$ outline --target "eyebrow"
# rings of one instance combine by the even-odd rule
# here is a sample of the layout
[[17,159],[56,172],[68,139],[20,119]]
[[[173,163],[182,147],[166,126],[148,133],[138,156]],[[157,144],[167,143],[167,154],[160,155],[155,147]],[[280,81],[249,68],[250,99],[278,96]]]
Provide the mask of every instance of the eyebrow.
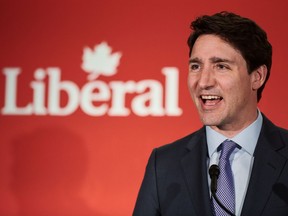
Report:
[[[219,63],[224,62],[234,64],[235,62],[231,60],[223,58],[217,57],[211,57],[209,60],[210,62],[215,63]],[[194,57],[196,58],[189,59],[189,64],[194,63],[200,63],[202,62],[201,59],[197,58],[199,57]]]
[[235,61],[223,58],[217,57],[213,57],[209,59],[211,60],[210,61],[213,63],[217,63],[224,62],[234,64],[235,62]]
[[189,60],[189,64],[194,63],[198,63],[202,61],[197,57],[196,58],[190,59]]

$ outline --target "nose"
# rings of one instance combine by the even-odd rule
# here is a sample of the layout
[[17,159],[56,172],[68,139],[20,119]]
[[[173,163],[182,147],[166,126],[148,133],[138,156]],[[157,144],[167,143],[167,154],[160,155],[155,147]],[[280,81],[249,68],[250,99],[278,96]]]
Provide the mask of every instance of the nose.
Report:
[[202,70],[199,74],[198,84],[201,89],[209,89],[215,85],[215,75],[212,69],[207,68],[207,69]]

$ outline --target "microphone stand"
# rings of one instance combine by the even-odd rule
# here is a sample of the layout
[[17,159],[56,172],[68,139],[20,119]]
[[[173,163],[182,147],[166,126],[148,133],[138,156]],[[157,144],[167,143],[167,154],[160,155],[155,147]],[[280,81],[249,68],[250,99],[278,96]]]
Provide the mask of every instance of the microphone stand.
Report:
[[218,198],[216,194],[217,188],[217,181],[220,171],[218,165],[214,164],[209,168],[209,173],[211,180],[211,192],[212,196],[220,207],[227,213],[231,216],[236,216],[231,211],[224,206]]

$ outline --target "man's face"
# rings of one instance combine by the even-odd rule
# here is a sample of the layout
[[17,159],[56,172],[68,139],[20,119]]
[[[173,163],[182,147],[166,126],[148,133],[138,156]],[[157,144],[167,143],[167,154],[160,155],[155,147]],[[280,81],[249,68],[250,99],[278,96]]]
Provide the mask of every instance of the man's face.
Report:
[[253,82],[255,77],[254,72],[249,76],[246,62],[239,51],[234,48],[227,42],[215,35],[201,35],[196,41],[192,50],[190,58],[188,82],[190,93],[198,111],[203,124],[211,126],[217,130],[223,131],[238,132],[243,129],[255,120],[257,115],[257,93],[253,86]]

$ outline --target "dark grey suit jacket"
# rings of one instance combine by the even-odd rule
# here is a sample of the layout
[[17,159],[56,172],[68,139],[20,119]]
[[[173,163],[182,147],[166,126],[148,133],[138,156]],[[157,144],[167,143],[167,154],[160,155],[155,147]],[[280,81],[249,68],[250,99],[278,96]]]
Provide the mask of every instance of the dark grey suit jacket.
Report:
[[[205,130],[204,127],[196,132],[173,143],[153,150],[146,168],[146,172],[139,192],[134,211],[133,216],[208,216],[212,215],[209,188],[207,181],[207,161],[208,155]],[[254,162],[249,184],[242,211],[241,216],[288,216],[288,131],[276,126],[263,115],[263,124],[254,155]]]

